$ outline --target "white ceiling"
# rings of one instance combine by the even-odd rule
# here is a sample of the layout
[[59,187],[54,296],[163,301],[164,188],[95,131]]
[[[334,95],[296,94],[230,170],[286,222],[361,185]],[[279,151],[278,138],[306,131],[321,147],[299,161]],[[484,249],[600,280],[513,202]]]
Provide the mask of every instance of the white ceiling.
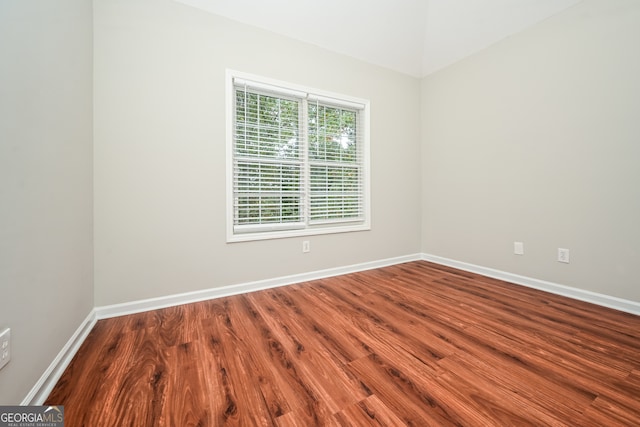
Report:
[[238,21],[265,29],[413,76],[422,77],[457,61],[566,9],[583,0],[321,0],[175,0]]

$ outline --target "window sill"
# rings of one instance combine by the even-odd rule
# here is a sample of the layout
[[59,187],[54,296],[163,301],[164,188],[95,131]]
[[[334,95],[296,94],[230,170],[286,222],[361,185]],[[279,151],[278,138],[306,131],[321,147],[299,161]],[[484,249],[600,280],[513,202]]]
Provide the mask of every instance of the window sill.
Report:
[[252,241],[277,239],[297,237],[319,235],[366,231],[372,229],[368,223],[363,224],[351,225],[336,227],[324,227],[276,231],[263,232],[241,233],[237,233],[229,232],[227,236],[227,243],[234,243]]

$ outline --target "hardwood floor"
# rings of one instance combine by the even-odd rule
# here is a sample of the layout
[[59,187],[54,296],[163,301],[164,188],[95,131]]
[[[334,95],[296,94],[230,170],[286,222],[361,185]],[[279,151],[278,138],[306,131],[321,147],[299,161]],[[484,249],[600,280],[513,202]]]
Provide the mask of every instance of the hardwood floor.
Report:
[[65,426],[548,426],[640,426],[640,317],[425,262],[410,263],[247,294],[99,321],[45,403],[65,405]]

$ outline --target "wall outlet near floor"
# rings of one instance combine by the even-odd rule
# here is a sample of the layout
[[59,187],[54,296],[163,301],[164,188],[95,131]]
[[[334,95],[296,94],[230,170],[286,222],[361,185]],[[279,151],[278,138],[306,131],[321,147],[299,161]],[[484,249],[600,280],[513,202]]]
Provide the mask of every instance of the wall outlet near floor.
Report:
[[519,255],[524,255],[524,246],[523,242],[514,242],[514,254]]
[[10,339],[10,328],[7,328],[0,333],[0,370],[10,361],[11,352]]
[[305,241],[302,242],[302,251],[303,253],[307,253],[310,252],[310,241],[305,240]]
[[565,263],[569,263],[570,261],[570,254],[569,249],[563,248],[558,248],[558,259],[557,257],[558,262]]

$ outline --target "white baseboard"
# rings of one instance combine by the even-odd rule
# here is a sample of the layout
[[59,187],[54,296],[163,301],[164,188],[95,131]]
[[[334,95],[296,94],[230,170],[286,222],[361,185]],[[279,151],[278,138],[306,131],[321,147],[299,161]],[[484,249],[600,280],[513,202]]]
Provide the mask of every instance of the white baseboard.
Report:
[[634,314],[640,315],[640,303],[545,281],[437,256],[423,253],[404,256],[304,273],[210,289],[99,307],[92,310],[22,402],[21,405],[41,405],[45,400],[98,320],[178,305],[251,292],[352,273],[413,261],[424,260],[516,284]]
[[97,319],[103,319],[152,310],[183,304],[196,302],[272,288],[308,281],[378,268],[422,259],[420,254],[415,254],[391,258],[358,264],[298,274],[271,279],[257,281],[179,294],[104,306],[96,307],[95,311]]
[[362,271],[418,260],[427,261],[533,288],[634,314],[640,315],[640,303],[532,278],[424,253],[422,253],[334,268],[264,280],[148,299],[94,308],[76,331],[22,402],[21,405],[42,405],[83,342],[98,320],[173,306],[261,290]]
[[640,302],[637,302],[580,289],[542,280],[519,275],[450,259],[429,254],[423,253],[421,259],[427,261],[475,273],[524,286],[575,299],[633,314],[640,315]]
[[78,328],[57,356],[20,404],[22,405],[42,405],[82,344],[98,320],[178,305],[250,292],[345,274],[373,269],[422,259],[420,254],[403,256],[363,263],[277,278],[197,291],[154,298],[94,308]]
[[97,319],[93,309],[80,325],[72,336],[27,395],[20,404],[22,405],[42,405],[65,370],[95,324]]

